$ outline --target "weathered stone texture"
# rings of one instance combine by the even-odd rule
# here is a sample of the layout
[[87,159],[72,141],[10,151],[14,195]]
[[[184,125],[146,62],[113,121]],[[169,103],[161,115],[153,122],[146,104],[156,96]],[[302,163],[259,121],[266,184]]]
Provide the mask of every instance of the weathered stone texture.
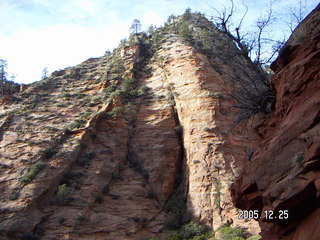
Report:
[[[319,170],[320,136],[319,112],[320,106],[320,77],[319,73],[320,57],[319,43],[320,37],[319,27],[320,11],[319,5],[300,25],[293,34],[283,49],[279,57],[272,66],[275,73],[271,81],[277,97],[275,110],[271,117],[259,128],[260,135],[263,137],[252,157],[252,161],[245,167],[244,172],[233,188],[234,192],[234,201],[236,206],[245,209],[258,209],[262,216],[259,221],[264,239],[287,239],[294,240],[319,238],[318,221],[314,220],[319,214],[319,180],[320,174]],[[288,210],[289,218],[283,220],[279,219],[267,220],[263,214],[265,210],[272,210],[277,217],[280,210]]]

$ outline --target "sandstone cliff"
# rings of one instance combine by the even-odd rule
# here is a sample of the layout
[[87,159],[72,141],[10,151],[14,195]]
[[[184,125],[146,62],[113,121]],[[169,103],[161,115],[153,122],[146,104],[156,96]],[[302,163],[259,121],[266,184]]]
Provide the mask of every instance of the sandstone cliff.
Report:
[[[273,86],[277,93],[284,95],[277,101],[276,110],[268,121],[259,126],[271,111],[274,97],[266,84],[261,80],[262,74],[236,47],[233,43],[202,16],[198,14],[182,16],[150,34],[134,34],[110,54],[100,58],[92,58],[74,67],[54,72],[51,77],[25,87],[9,101],[2,101],[0,120],[0,185],[2,194],[0,198],[0,239],[142,239],[150,237],[162,237],[166,229],[192,220],[209,226],[215,230],[224,223],[247,228],[247,236],[259,233],[260,229],[256,221],[238,218],[238,212],[231,200],[230,187],[236,177],[242,175],[233,192],[237,207],[262,209],[261,192],[266,188],[266,195],[273,196],[266,186],[288,170],[288,164],[279,165],[263,159],[276,155],[274,151],[284,152],[274,159],[286,158],[284,146],[293,148],[292,159],[304,159],[306,163],[292,169],[292,173],[303,174],[303,178],[290,177],[283,180],[296,179],[299,190],[310,192],[308,199],[314,200],[315,182],[308,171],[316,166],[316,138],[317,108],[316,68],[312,68],[318,59],[312,49],[317,47],[315,34],[310,42],[291,46],[284,52],[286,59],[283,63],[279,59],[274,68],[277,73],[273,79]],[[295,84],[281,70],[288,68],[289,73],[304,76],[295,63],[304,64],[303,69],[310,67],[309,76]],[[303,145],[296,134],[302,129],[311,130]],[[266,151],[266,144],[277,146],[271,151]],[[241,174],[242,165],[246,165],[245,175]],[[175,212],[167,205],[177,207],[179,211]],[[276,81],[276,76],[283,76],[283,81]],[[297,95],[302,100],[290,102]],[[235,106],[240,107],[246,111],[236,111]],[[276,170],[265,173],[268,167]],[[261,151],[255,145],[259,140]],[[300,127],[292,128],[297,121]],[[280,207],[282,202],[276,194]],[[293,113],[294,118],[285,118]],[[309,110],[307,117],[301,121]]]
[[[275,73],[271,79],[272,85],[276,93],[276,103],[275,110],[265,123],[258,129],[262,138],[257,145],[251,161],[244,167],[244,172],[233,187],[235,205],[241,209],[259,210],[259,223],[262,229],[263,239],[289,239],[293,240],[310,239],[319,239],[319,180],[320,126],[319,122],[320,92],[319,66],[320,62],[319,54],[320,40],[319,22],[320,16],[320,6],[318,6],[297,28],[282,50],[277,60],[273,63],[272,68]],[[285,211],[289,214],[288,218],[280,215]],[[272,212],[274,217],[269,217]]]

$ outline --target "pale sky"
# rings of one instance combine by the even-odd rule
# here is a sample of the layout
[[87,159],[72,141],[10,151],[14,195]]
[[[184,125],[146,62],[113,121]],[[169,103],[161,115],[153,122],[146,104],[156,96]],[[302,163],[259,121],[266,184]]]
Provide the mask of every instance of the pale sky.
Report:
[[[16,83],[29,83],[40,80],[43,68],[47,67],[49,72],[78,64],[89,58],[102,56],[107,49],[111,51],[119,44],[120,40],[128,37],[131,24],[134,19],[140,19],[144,31],[152,24],[161,27],[170,14],[181,15],[188,6],[194,11],[198,11],[210,16],[214,13],[210,5],[220,9],[228,1],[222,0],[158,0],[154,1],[146,0],[129,0],[125,1],[117,0],[0,0],[0,58],[7,60],[9,78],[11,74],[16,74]],[[268,0],[234,0],[240,15],[244,8],[240,6],[242,1],[250,8],[246,18],[249,23],[245,27],[249,28],[267,5]],[[284,12],[292,7],[297,6],[300,0],[275,0],[274,9],[281,18],[285,17]],[[308,13],[319,3],[315,0],[302,0]],[[284,29],[288,30],[284,23],[278,30]]]

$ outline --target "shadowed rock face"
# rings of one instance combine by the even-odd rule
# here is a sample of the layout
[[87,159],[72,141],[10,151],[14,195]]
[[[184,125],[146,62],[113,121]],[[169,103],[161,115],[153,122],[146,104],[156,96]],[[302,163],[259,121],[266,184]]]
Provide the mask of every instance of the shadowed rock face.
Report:
[[[257,222],[240,219],[231,199],[230,187],[236,177],[241,174],[242,165],[246,165],[245,172],[232,190],[237,207],[255,209],[301,209],[301,214],[289,223],[277,222],[272,229],[268,223],[262,227],[273,233],[285,232],[312,212],[313,220],[316,216],[318,185],[316,179],[318,147],[319,93],[316,50],[318,46],[316,33],[305,43],[293,45],[285,51],[285,61],[278,60],[274,66],[276,73],[272,82],[278,96],[275,113],[261,126],[265,116],[261,113],[247,121],[234,125],[242,116],[233,108],[236,103],[234,96],[244,101],[257,96],[251,93],[265,91],[265,86],[254,85],[251,79],[258,79],[258,74],[230,41],[223,36],[205,19],[196,15],[191,18],[191,25],[196,33],[201,33],[201,28],[193,22],[199,22],[212,32],[212,53],[197,48],[191,43],[184,40],[177,34],[176,21],[165,28],[157,30],[153,37],[133,35],[130,41],[122,44],[111,55],[90,59],[74,67],[54,72],[51,77],[30,85],[0,108],[0,190],[0,239],[30,238],[38,235],[45,239],[139,239],[161,235],[166,219],[165,205],[173,192],[178,190],[184,194],[187,208],[194,220],[210,226],[215,229],[224,223],[246,227],[253,235],[260,231]],[[250,97],[241,96],[245,89]],[[288,187],[289,180],[294,187]]]
[[[320,33],[319,29],[320,17],[320,7],[318,6],[299,26],[288,41],[278,59],[273,63],[272,68],[275,73],[271,79],[272,85],[276,93],[276,104],[274,113],[259,129],[262,138],[258,145],[256,150],[252,157],[252,161],[245,166],[244,173],[237,181],[233,188],[233,197],[235,206],[244,209],[259,210],[262,217],[259,221],[264,239],[319,239],[319,220],[314,220],[320,217],[319,213],[320,201],[319,197],[320,165],[320,77],[319,73],[320,59]],[[279,211],[288,210],[289,219],[280,219]],[[266,210],[273,211],[275,219],[267,219],[264,214]]]

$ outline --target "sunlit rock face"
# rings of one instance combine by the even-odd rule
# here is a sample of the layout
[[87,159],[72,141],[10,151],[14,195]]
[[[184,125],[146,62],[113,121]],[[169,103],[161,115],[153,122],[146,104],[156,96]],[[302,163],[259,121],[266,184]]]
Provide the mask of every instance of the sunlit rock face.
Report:
[[[260,110],[251,115],[237,110],[238,105],[252,107],[252,100],[269,91],[268,87],[254,80],[261,77],[249,60],[203,16],[194,14],[186,18],[180,17],[149,35],[143,34],[134,34],[110,54],[99,58],[92,58],[76,66],[54,72],[51,76],[39,82],[22,87],[20,93],[1,100],[0,131],[0,189],[0,239],[13,239],[37,237],[44,239],[137,239],[163,236],[168,219],[167,204],[177,192],[182,195],[186,205],[186,218],[208,226],[215,230],[224,223],[245,228],[252,235],[260,233],[260,228],[257,221],[239,218],[238,209],[276,210],[287,208],[291,212],[301,208],[302,213],[288,223],[280,221],[259,222],[265,235],[268,231],[271,236],[282,236],[299,224],[291,234],[296,234],[294,240],[303,234],[310,221],[318,217],[316,209],[318,205],[317,161],[319,146],[318,112],[319,107],[318,44],[319,35],[315,31],[303,42],[290,43],[273,66],[275,73],[272,79],[272,86],[277,96],[274,112],[268,115],[260,101]],[[191,41],[178,29],[183,22],[187,22],[190,30],[197,41]],[[310,240],[317,233],[309,230]]]

